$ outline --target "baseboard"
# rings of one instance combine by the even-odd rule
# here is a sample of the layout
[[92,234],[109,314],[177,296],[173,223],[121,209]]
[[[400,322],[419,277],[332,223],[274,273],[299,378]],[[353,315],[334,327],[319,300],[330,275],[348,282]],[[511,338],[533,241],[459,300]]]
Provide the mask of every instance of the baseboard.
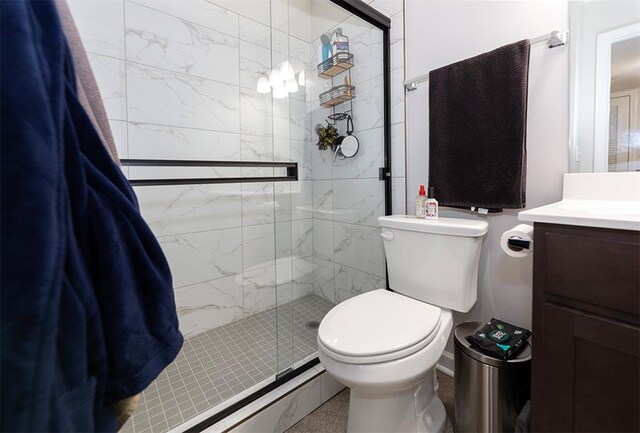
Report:
[[436,366],[436,369],[454,378],[454,356],[451,352],[444,351],[439,360]]

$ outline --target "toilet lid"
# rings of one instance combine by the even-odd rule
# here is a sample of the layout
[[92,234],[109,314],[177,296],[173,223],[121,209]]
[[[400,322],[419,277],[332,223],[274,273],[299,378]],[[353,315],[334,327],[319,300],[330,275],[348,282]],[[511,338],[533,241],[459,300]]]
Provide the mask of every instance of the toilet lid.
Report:
[[435,331],[440,320],[441,309],[437,307],[405,296],[381,289],[362,294],[341,303],[328,312],[322,321],[318,331],[318,338],[324,346],[334,352],[353,357],[360,356],[365,357],[385,354],[402,350],[415,345],[426,339]]

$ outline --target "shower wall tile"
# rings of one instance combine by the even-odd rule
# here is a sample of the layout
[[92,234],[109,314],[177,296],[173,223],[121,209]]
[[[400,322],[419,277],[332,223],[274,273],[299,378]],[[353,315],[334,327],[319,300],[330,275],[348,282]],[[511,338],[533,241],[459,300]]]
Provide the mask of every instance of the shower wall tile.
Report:
[[306,258],[313,255],[313,219],[304,219],[302,220],[295,220],[291,222],[291,226],[292,256],[298,258]]
[[383,81],[382,77],[377,77],[359,85],[356,89],[356,98],[353,99],[354,121],[357,130],[366,130],[383,126],[384,101],[381,95],[383,95]]
[[275,161],[292,161],[291,156],[291,139],[289,138],[278,137],[274,137],[274,153],[273,157]]
[[172,236],[158,237],[160,244],[167,258],[173,275],[174,287],[177,288],[223,277],[235,275],[242,271],[242,231],[239,227],[198,233],[190,233]]
[[405,94],[404,85],[404,70],[402,67],[391,72],[391,116],[394,124],[404,121],[404,110],[405,112],[404,99]]
[[290,130],[293,123],[290,120],[290,98],[281,98],[283,99],[273,98],[273,132],[275,137],[289,139],[291,136]]
[[331,149],[320,150],[314,143],[309,147],[313,147],[312,151],[311,160],[312,165],[311,167],[312,177],[314,180],[325,179],[332,179],[332,153]]
[[334,221],[378,227],[377,217],[384,215],[384,182],[377,179],[335,179],[333,182],[333,201]]
[[145,6],[202,26],[207,27],[234,37],[238,37],[238,15],[235,13],[213,4],[213,2],[205,0],[172,0],[168,1],[148,0],[131,0],[134,2]]
[[391,158],[391,172],[393,177],[405,177],[405,136],[404,123],[397,123],[392,125],[391,130],[392,153]]
[[241,217],[241,196],[237,185],[227,184],[217,185],[156,186],[149,186],[142,188],[137,188],[136,192],[145,221],[149,224],[156,236],[176,235],[184,233],[200,232],[240,226]]
[[[382,74],[381,66],[374,62],[377,58],[371,55],[373,51],[373,34],[381,32],[379,29],[370,29],[355,37],[350,38],[349,44],[350,50],[353,53],[357,63],[357,67],[352,68],[351,73],[352,84],[359,90],[358,86],[368,80]],[[381,49],[381,46],[376,48]]]
[[239,20],[239,38],[244,41],[270,50],[271,46],[271,34],[268,26],[240,15]]
[[237,275],[213,280],[179,288],[175,290],[175,297],[181,332],[187,338],[239,319],[243,317],[243,303],[242,280]]
[[289,98],[289,111],[290,133],[290,139],[300,141],[311,140],[311,132],[309,118],[306,101],[297,99]]
[[[290,56],[289,49],[289,39],[288,34],[282,31],[272,28],[271,31],[271,40],[273,52],[274,60],[274,65],[276,65],[281,61],[285,59]],[[283,56],[278,56],[278,54],[285,55]]]
[[276,260],[280,261],[280,259],[287,259],[291,260],[292,252],[292,225],[291,221],[284,221],[280,222],[276,222],[275,227],[275,250]]
[[275,260],[275,253],[276,243],[275,232],[276,228],[272,222],[271,224],[267,224],[248,226],[242,227],[243,245],[243,267],[245,271],[254,268],[256,269],[268,266],[272,266]]
[[271,69],[271,54],[270,49],[241,40],[239,44],[239,60],[240,86],[245,88],[256,89],[258,79],[263,76],[266,77]]
[[109,120],[109,124],[119,158],[129,158],[129,151],[128,138],[127,133],[128,127],[127,123],[123,121],[113,120]]
[[128,99],[128,107],[129,121],[186,127],[227,132],[238,132],[240,120],[240,99],[237,87],[215,81],[130,63],[127,67]]
[[84,47],[89,52],[117,58],[124,59],[125,55],[124,30],[124,21],[123,2],[110,0],[96,0],[89,2],[85,0],[70,0],[68,3],[78,30],[81,36]]
[[323,259],[315,255],[313,259],[314,265],[314,294],[324,298],[331,302],[335,302],[335,288],[334,267],[334,263]]
[[356,131],[355,135],[358,137],[360,147],[355,157],[346,159],[337,159],[332,162],[333,166],[332,170],[334,179],[365,178],[373,178],[378,179],[379,175],[379,167],[384,167],[384,132],[383,128],[377,128],[364,131]]
[[311,17],[310,13],[311,3],[312,0],[289,0],[288,17],[289,17],[288,28],[289,34],[307,43],[311,41]]
[[243,226],[247,226],[261,224],[272,224],[274,221],[274,187],[272,182],[267,183],[250,183],[242,184],[242,222]]
[[287,32],[289,23],[288,16],[288,0],[270,0],[271,18],[271,28],[279,30],[283,32]]
[[335,264],[335,302],[339,303],[354,296],[374,290],[386,288],[386,280],[382,278],[344,266]]
[[273,137],[263,135],[245,134],[240,135],[242,159],[244,161],[273,161],[274,157],[274,144]]
[[255,89],[250,89],[240,88],[240,107],[242,111],[240,130],[242,134],[256,135],[261,136],[270,136],[273,131],[273,121],[272,100],[271,95],[258,93]]
[[312,232],[313,230],[313,256],[326,260],[334,260],[334,255],[333,240],[334,236],[333,229],[333,222],[319,219],[313,219]]
[[313,218],[332,220],[333,218],[333,181],[329,180],[313,180]]
[[291,221],[292,217],[292,207],[291,196],[292,182],[284,182],[280,183],[274,183],[275,199],[275,222],[284,222]]
[[291,161],[298,161],[298,175],[300,180],[310,180],[312,177],[312,152],[315,151],[315,143],[308,141],[291,140],[290,143]]
[[309,43],[297,37],[292,36],[288,36],[288,53],[291,58],[296,59],[304,63],[309,62],[309,56],[310,50]]
[[208,0],[209,2],[234,12],[243,17],[247,17],[253,20],[266,25],[270,25],[270,2],[266,2],[262,0]]
[[334,228],[334,252],[333,259],[335,263],[341,264],[379,277],[384,279],[385,273],[384,254],[382,241],[379,234],[381,230],[377,227],[371,227],[342,223],[335,223]]
[[243,307],[245,315],[251,315],[270,308],[276,304],[276,287],[275,283],[276,273],[276,266],[273,264],[269,266],[243,271],[242,277],[243,283]]
[[291,198],[291,218],[294,220],[312,218],[313,214],[312,210],[313,200],[312,189],[313,183],[312,181],[301,180],[290,184]]
[[293,298],[298,299],[314,293],[314,269],[315,267],[311,258],[307,259],[297,259],[292,261],[293,269]]
[[127,60],[134,62],[231,84],[239,85],[239,58],[238,39],[228,35],[131,2],[125,2],[126,24],[126,48]]
[[125,61],[96,54],[88,53],[88,57],[101,94],[108,118],[112,120],[127,120],[127,88],[125,74]]
[[152,124],[129,122],[128,127],[128,134],[130,153],[131,158],[183,159],[239,160],[241,159],[240,136],[235,133],[230,133]]

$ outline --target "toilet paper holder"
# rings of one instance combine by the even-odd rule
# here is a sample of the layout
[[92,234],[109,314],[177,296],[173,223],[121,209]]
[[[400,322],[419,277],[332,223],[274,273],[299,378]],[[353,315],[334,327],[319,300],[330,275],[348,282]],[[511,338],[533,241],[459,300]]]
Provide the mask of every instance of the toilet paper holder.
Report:
[[526,249],[530,249],[531,245],[530,241],[514,238],[508,238],[507,243],[512,249],[517,250]]

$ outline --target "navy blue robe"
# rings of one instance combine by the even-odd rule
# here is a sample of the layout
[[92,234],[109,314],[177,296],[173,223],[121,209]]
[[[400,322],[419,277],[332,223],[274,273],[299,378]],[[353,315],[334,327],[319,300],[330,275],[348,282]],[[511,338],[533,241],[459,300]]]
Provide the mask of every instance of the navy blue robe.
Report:
[[76,96],[74,68],[53,1],[1,0],[0,5],[0,63],[1,229],[0,248],[1,354],[0,429],[4,431],[116,431],[116,419],[111,407],[114,402],[141,392],[174,359],[182,346],[169,267],[158,243],[141,216],[133,190],[107,152]]

